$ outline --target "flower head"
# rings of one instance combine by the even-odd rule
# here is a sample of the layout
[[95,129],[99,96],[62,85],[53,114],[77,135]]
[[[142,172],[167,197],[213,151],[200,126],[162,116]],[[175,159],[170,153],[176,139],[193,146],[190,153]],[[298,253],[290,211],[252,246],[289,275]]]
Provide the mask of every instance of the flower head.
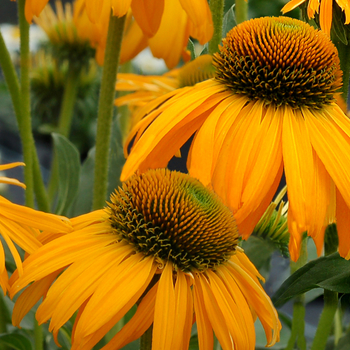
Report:
[[86,13],[79,7],[80,1],[74,2],[74,12],[71,3],[66,3],[64,8],[61,1],[56,1],[56,14],[49,4],[46,6],[38,17],[34,17],[34,22],[40,26],[46,33],[53,48],[54,54],[61,60],[67,59],[79,66],[87,65],[91,57],[95,56],[95,49],[97,59],[101,55],[100,50],[104,51],[105,43],[98,39],[98,31],[97,27],[88,21]]
[[341,73],[336,49],[326,35],[303,22],[285,17],[267,17],[247,21],[232,29],[224,40],[219,53],[215,55],[216,77],[191,87],[183,88],[162,97],[163,102],[160,106],[155,99],[150,109],[143,108],[145,118],[137,124],[129,138],[134,143],[122,172],[123,181],[137,170],[143,172],[150,168],[164,167],[190,137],[195,133],[187,162],[189,173],[206,185],[210,185],[234,213],[240,233],[245,239],[249,236],[274,196],[283,172],[287,180],[289,204],[288,219],[288,228],[291,235],[289,246],[292,259],[298,258],[302,233],[306,231],[315,241],[319,254],[321,253],[325,226],[337,220],[339,239],[339,253],[345,257],[350,257],[350,241],[348,233],[348,221],[350,206],[349,188],[350,184],[350,121],[335,102],[336,91],[341,87]]
[[[107,208],[72,219],[74,231],[53,240],[25,260],[23,276],[18,278],[16,273],[12,279],[12,295],[34,280],[18,299],[13,314],[13,324],[18,325],[27,311],[44,295],[44,299],[35,316],[41,323],[51,319],[49,328],[55,335],[74,313],[79,310],[73,330],[72,349],[91,349],[124,315],[137,302],[138,306],[135,315],[112,339],[103,349],[118,349],[138,338],[153,324],[153,349],[188,349],[192,326],[195,320],[197,324],[199,344],[200,349],[213,348],[213,330],[224,349],[255,349],[254,316],[259,317],[266,331],[267,343],[271,345],[278,341],[280,326],[276,311],[259,283],[260,275],[237,245],[238,235],[234,217],[213,192],[188,175],[163,169],[157,169],[132,177],[113,194]],[[27,295],[37,296],[28,300]]]
[[[31,254],[42,245],[38,240],[37,237],[41,230],[49,229],[53,232],[68,232],[71,227],[67,219],[64,222],[64,218],[41,212],[19,205],[12,203],[0,195],[0,234],[10,251],[12,255],[20,275],[23,273],[21,258],[15,244],[16,244],[26,252]],[[2,242],[0,240],[0,286],[5,294],[9,287],[8,280],[8,276],[5,264],[5,255]],[[25,185],[15,179],[4,177],[0,177],[0,182],[19,186],[25,188]],[[10,164],[0,165],[0,171],[9,169],[17,166],[24,165],[24,163],[12,163]]]
[[[331,31],[333,11],[332,8],[334,6],[340,6],[341,10],[345,12],[345,24],[350,24],[350,6],[347,0],[336,0],[333,5],[333,1],[325,0],[308,0],[307,12],[309,19],[315,18],[315,14],[319,15],[319,21],[321,29],[329,36]],[[292,10],[303,3],[307,0],[290,0],[282,9],[283,14]]]

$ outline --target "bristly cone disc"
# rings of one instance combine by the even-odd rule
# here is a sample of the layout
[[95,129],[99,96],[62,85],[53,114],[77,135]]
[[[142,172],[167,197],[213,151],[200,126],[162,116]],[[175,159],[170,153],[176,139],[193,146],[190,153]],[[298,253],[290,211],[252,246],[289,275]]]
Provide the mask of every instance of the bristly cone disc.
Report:
[[296,108],[303,106],[314,108],[319,108],[334,101],[334,93],[340,88],[342,83],[340,65],[337,50],[326,34],[301,21],[286,17],[263,17],[244,22],[232,29],[224,40],[219,53],[214,54],[214,65],[216,69],[216,79],[225,85],[235,93],[247,95],[251,100],[262,99],[266,104],[287,105]]
[[184,271],[203,271],[221,264],[228,260],[234,253],[237,245],[238,233],[234,217],[231,212],[212,191],[206,188],[197,180],[185,174],[164,169],[155,169],[142,174],[133,176],[122,185],[111,197],[111,201],[108,208],[111,226],[118,239],[126,241],[134,246],[136,251],[142,252],[147,256],[154,256],[160,262],[171,261],[175,267]]

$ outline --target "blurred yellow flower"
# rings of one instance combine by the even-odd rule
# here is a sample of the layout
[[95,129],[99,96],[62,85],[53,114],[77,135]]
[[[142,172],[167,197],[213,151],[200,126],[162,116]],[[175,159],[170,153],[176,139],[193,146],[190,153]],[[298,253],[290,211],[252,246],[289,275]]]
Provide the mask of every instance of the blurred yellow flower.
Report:
[[[101,0],[77,0],[74,6],[79,9],[74,16],[75,20],[80,17],[81,22],[85,22],[83,26],[87,30],[85,34],[91,41],[92,46],[96,45],[98,50],[98,63],[103,64],[103,55],[107,34],[111,10],[114,16],[121,17],[131,11],[133,19],[129,15],[130,20],[126,27],[126,31],[121,53],[121,63],[125,62],[131,59],[147,46],[151,48],[153,55],[158,58],[163,58],[169,68],[176,67],[182,55],[187,61],[189,57],[186,47],[190,36],[196,39],[202,44],[209,41],[213,33],[213,26],[211,14],[207,0],[193,0],[189,2],[182,0],[115,0],[111,1]],[[27,21],[31,23],[34,15],[38,17],[49,0],[27,0],[25,10]],[[85,15],[80,14],[85,11],[90,23],[86,22]]]
[[17,327],[24,316],[40,298],[44,298],[36,313],[37,320],[41,323],[50,320],[49,330],[53,332],[56,340],[59,329],[79,310],[74,324],[72,338],[72,349],[92,349],[107,332],[138,302],[137,310],[129,322],[104,346],[103,350],[119,349],[141,336],[153,324],[152,349],[188,349],[193,322],[197,323],[199,349],[213,349],[213,331],[224,349],[255,349],[255,336],[254,321],[258,316],[266,333],[267,345],[271,346],[279,340],[280,324],[277,313],[259,281],[262,277],[237,245],[238,235],[234,217],[213,192],[188,175],[163,169],[157,169],[131,178],[112,195],[107,208],[72,219],[74,231],[48,242],[23,262],[24,273],[21,277],[15,272],[11,279],[11,296],[34,281],[17,299],[13,313],[13,322]]
[[44,30],[55,50],[55,54],[64,59],[74,60],[81,64],[87,63],[94,54],[94,50],[96,50],[96,59],[99,64],[102,64],[104,54],[106,38],[107,33],[103,33],[103,29],[100,25],[91,23],[87,16],[84,4],[84,0],[78,0],[74,2],[73,9],[71,3],[66,3],[64,8],[62,2],[59,0],[55,2],[56,13],[49,4],[45,7],[39,16],[33,18],[34,22]]
[[165,0],[158,3],[164,3],[161,20],[159,26],[153,31],[145,30],[145,23],[151,22],[149,19],[152,13],[150,12],[147,19],[146,12],[136,17],[134,7],[132,13],[135,20],[130,19],[126,25],[126,29],[120,56],[121,63],[128,61],[145,48],[149,46],[154,56],[158,58],[163,58],[168,68],[173,68],[178,64],[181,57],[187,62],[190,58],[187,49],[189,37],[196,39],[203,45],[211,39],[213,32],[213,26],[211,14],[207,0],[186,1],[180,0]]
[[[21,258],[15,244],[16,244],[26,252],[31,254],[42,245],[37,238],[40,231],[50,229],[51,232],[69,232],[71,228],[68,219],[34,210],[30,208],[12,203],[0,195],[0,234],[10,251],[12,255],[20,275],[23,273]],[[9,287],[8,280],[8,275],[5,264],[5,255],[2,242],[0,240],[0,285],[5,295]],[[0,177],[0,182],[19,186],[25,188],[25,185],[15,179],[4,177]],[[25,164],[20,162],[0,165],[0,171],[8,169]]]
[[283,172],[287,180],[289,205],[288,218],[288,228],[291,235],[289,246],[292,259],[298,259],[302,233],[306,231],[314,239],[319,255],[322,251],[324,230],[329,223],[337,221],[340,255],[350,258],[350,237],[348,233],[350,212],[350,121],[335,102],[335,96],[341,85],[341,72],[336,48],[325,34],[300,21],[286,17],[267,17],[247,21],[232,29],[224,40],[219,53],[214,55],[216,77],[196,85],[177,90],[161,97],[164,102],[156,108],[158,100],[153,101],[150,109],[144,108],[144,118],[135,127],[129,138],[133,145],[122,172],[122,180],[126,179],[136,171],[144,172],[150,168],[166,167],[169,161],[190,137],[195,134],[190,150],[187,165],[189,173],[207,185],[211,186],[233,212],[240,232],[244,239],[248,237],[271,201],[275,193]]
[[[180,68],[171,70],[161,76],[149,75],[146,76],[142,75],[127,73],[119,73],[116,88],[117,91],[129,91],[132,93],[116,98],[115,105],[119,107],[126,105],[130,108],[132,115],[128,120],[129,124],[127,130],[128,135],[131,129],[144,115],[142,107],[144,106],[148,109],[147,105],[157,98],[177,89],[186,86],[191,86],[197,83],[208,79],[214,76],[215,72],[212,62],[212,55],[203,55],[198,57],[194,60],[185,64]],[[158,105],[161,101],[157,100]]]
[[332,24],[332,18],[333,12],[332,8],[336,3],[345,13],[345,24],[350,24],[350,5],[349,0],[336,0],[333,6],[333,0],[290,0],[282,9],[283,14],[292,10],[300,5],[306,1],[308,1],[307,12],[309,19],[315,18],[315,13],[319,14],[319,20],[321,29],[330,37],[330,33]]

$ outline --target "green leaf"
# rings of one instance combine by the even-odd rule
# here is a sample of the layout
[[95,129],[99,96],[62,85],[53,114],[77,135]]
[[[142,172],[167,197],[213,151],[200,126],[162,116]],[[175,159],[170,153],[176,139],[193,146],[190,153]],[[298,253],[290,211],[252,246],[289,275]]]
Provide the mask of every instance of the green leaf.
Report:
[[111,137],[110,154],[108,174],[108,189],[107,187],[108,195],[108,200],[110,194],[114,192],[121,184],[120,177],[121,173],[125,160],[123,152],[123,148],[121,143],[122,137],[119,126],[119,122],[117,118],[113,121]]
[[333,5],[333,10],[332,14],[333,14],[331,31],[344,45],[348,45],[348,41],[347,34],[345,28],[346,28],[344,24],[345,20],[345,18],[343,12],[340,8],[339,6],[335,5],[334,7]]
[[225,13],[223,20],[222,37],[224,38],[231,29],[237,25],[235,18],[234,9],[235,4],[233,4],[229,10]]
[[242,241],[241,245],[245,253],[254,265],[265,278],[267,278],[269,273],[270,267],[271,255],[276,249],[275,245],[271,241],[262,239],[263,238],[251,235],[247,241]]
[[54,150],[57,157],[58,164],[59,184],[58,199],[55,212],[60,215],[65,215],[73,202],[78,192],[79,179],[80,175],[80,160],[79,153],[75,146],[65,137],[54,132],[52,135],[54,143]]
[[81,172],[79,186],[78,194],[70,212],[70,216],[74,217],[80,215],[87,213],[91,211],[93,198],[93,183],[94,175],[95,153],[95,147],[93,147],[88,153],[87,157],[84,162],[81,168]]
[[276,292],[272,299],[275,306],[280,306],[291,299],[314,288],[321,288],[342,293],[350,293],[350,261],[340,257],[338,253],[335,253],[328,256],[319,258],[308,263],[291,275]]
[[187,45],[187,48],[190,52],[191,56],[191,60],[194,60],[196,57],[194,44],[192,40],[190,38]]
[[334,350],[349,350],[350,338],[350,331],[349,331],[341,338],[340,338],[338,343]]
[[31,342],[24,336],[20,334],[16,334],[12,333],[13,334],[4,334],[0,335],[0,345],[8,346],[12,349],[19,350],[31,350],[32,348]]

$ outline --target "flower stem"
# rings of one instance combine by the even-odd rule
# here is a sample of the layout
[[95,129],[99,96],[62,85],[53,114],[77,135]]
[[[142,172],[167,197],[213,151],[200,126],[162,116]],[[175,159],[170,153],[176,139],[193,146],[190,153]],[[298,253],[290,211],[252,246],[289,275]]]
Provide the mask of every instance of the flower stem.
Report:
[[33,172],[35,181],[34,182],[34,192],[35,192],[38,209],[45,212],[50,212],[50,208],[48,196],[44,183],[42,179],[42,175],[41,171],[38,157],[37,153],[34,148],[33,161]]
[[151,350],[152,348],[152,338],[153,326],[151,325],[145,333],[141,336],[140,341],[140,350]]
[[97,125],[96,148],[95,162],[94,179],[93,202],[93,209],[101,209],[105,204],[107,192],[109,152],[113,114],[115,91],[115,86],[119,62],[120,51],[124,28],[125,20],[126,15],[120,18],[111,15],[110,19],[106,46],[100,92]]
[[248,18],[248,1],[246,0],[236,0],[235,3],[235,13],[236,21],[237,25],[247,20]]
[[22,144],[24,163],[25,161],[26,166],[24,170],[24,175],[26,187],[26,205],[30,207],[34,207],[34,191],[33,164],[33,157],[34,141],[32,131],[30,109],[30,81],[29,77],[30,63],[29,38],[29,25],[25,18],[24,10],[25,6],[25,0],[18,0],[18,11],[20,34],[20,57],[21,71],[20,80],[21,102],[20,109],[21,107],[20,119],[18,123]]
[[332,327],[334,316],[337,309],[338,303],[338,297],[337,292],[330,291],[328,290],[324,290],[324,307],[320,317],[314,340],[312,344],[311,350],[321,350],[325,349],[329,334],[330,334]]
[[[324,289],[324,305],[319,321],[314,339],[312,345],[311,350],[322,350],[326,348],[326,344],[333,325],[334,317],[338,307],[338,294],[339,293]],[[337,251],[337,245],[334,244],[334,239],[329,239],[335,236],[336,232],[336,226],[333,224],[327,227],[325,234],[324,244],[325,256],[327,256]]]
[[1,31],[0,32],[0,65],[2,68],[6,83],[10,93],[17,121],[20,121],[21,107],[21,103],[20,88],[18,78],[13,64],[11,58],[4,41]]
[[[293,311],[292,326],[291,335],[285,350],[293,350],[295,347],[295,343],[297,343],[299,349],[306,350],[306,342],[304,333],[305,323],[305,307],[304,303],[305,295],[303,294],[295,298],[293,306]],[[291,262],[291,272],[294,273],[299,269],[306,264],[307,260],[307,239],[305,236],[302,240],[301,245],[300,257],[296,263]]]
[[[74,108],[77,96],[78,90],[78,78],[81,70],[76,68],[75,65],[69,64],[69,67],[65,85],[59,118],[58,127],[58,133],[68,138],[70,133],[73,116]],[[57,158],[54,154],[52,162],[50,177],[48,188],[48,192],[50,201],[52,201],[57,190],[58,178],[58,171]]]
[[36,319],[34,319],[34,349],[37,350],[42,350],[44,349],[43,344],[44,340],[42,327],[39,325]]
[[223,20],[224,4],[224,0],[211,0],[210,3],[210,8],[212,15],[214,30],[214,32],[211,40],[209,41],[208,46],[208,50],[211,55],[217,52],[218,51],[218,47],[221,41],[222,37]]

